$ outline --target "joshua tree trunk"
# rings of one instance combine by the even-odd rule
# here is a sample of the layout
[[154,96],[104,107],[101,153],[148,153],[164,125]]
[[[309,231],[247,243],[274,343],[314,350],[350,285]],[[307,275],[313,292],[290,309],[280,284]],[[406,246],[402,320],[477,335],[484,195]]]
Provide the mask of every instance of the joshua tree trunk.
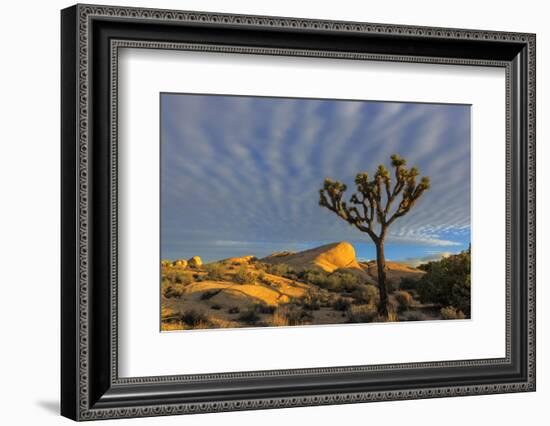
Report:
[[388,318],[388,296],[386,282],[386,273],[385,269],[386,267],[384,249],[384,241],[383,239],[376,242],[377,264],[377,268],[378,284],[380,295],[380,299],[378,307],[378,314],[383,318]]
[[[320,194],[319,204],[335,213],[342,219],[362,232],[367,233],[376,245],[378,278],[378,285],[380,293],[380,301],[378,307],[379,317],[389,320],[389,308],[385,266],[384,243],[388,228],[394,221],[408,213],[419,198],[430,186],[430,181],[428,177],[424,177],[417,184],[418,169],[414,167],[406,169],[406,160],[395,154],[391,156],[392,165],[395,169],[395,183],[392,189],[392,179],[390,173],[383,165],[379,165],[373,179],[369,179],[369,174],[365,172],[356,174],[355,182],[358,192],[353,194],[347,203],[343,200],[343,196],[348,187],[341,182],[325,179]],[[396,208],[391,209],[394,202],[399,203]]]

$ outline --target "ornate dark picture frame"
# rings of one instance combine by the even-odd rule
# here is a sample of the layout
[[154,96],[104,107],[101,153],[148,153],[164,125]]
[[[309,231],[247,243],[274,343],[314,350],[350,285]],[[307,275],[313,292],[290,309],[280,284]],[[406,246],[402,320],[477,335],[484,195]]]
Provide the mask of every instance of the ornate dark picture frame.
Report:
[[[61,414],[75,420],[85,420],[376,401],[528,391],[535,391],[535,36],[531,34],[329,21],[83,5],[76,5],[61,11],[62,87],[62,281]],[[506,354],[505,358],[422,363],[352,366],[178,376],[119,378],[117,363],[117,52],[120,47],[173,49],[369,60],[504,67],[506,74],[506,200]]]

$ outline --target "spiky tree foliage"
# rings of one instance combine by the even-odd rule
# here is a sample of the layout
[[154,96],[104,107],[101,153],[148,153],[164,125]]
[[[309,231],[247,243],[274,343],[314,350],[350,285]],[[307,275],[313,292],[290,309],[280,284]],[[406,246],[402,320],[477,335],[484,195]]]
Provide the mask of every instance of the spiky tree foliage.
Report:
[[384,165],[379,165],[372,179],[366,172],[358,173],[354,181],[358,191],[352,194],[348,201],[342,200],[347,187],[344,183],[326,178],[323,187],[320,191],[320,206],[325,207],[356,228],[360,231],[368,234],[375,244],[377,256],[378,282],[380,293],[380,302],[378,308],[379,315],[388,318],[388,298],[386,282],[384,243],[389,226],[399,218],[407,214],[421,196],[430,186],[430,181],[428,177],[422,177],[418,183],[419,170],[415,167],[406,168],[406,160],[395,153],[391,158],[391,165],[394,169],[394,179]]

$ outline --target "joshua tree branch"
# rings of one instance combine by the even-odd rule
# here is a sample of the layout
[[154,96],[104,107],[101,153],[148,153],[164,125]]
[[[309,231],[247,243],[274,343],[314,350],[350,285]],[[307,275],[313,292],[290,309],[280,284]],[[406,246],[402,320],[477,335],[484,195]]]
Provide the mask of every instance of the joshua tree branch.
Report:
[[[379,165],[374,177],[370,181],[367,173],[358,173],[355,180],[359,192],[352,194],[349,201],[352,206],[348,206],[342,199],[347,187],[344,183],[326,179],[323,187],[320,191],[320,205],[325,207],[334,212],[341,218],[361,231],[369,234],[373,240],[380,240],[385,234],[389,225],[399,218],[407,214],[425,190],[429,189],[429,179],[425,176],[418,185],[415,180],[419,172],[414,166],[410,169],[405,168],[406,161],[397,155],[391,155],[392,165],[395,169],[395,184],[392,189],[390,173],[383,165]],[[402,199],[394,213],[388,218],[393,202],[402,193]],[[376,234],[374,227],[374,216],[381,227],[380,235]],[[382,191],[385,191],[385,205],[382,207]]]
[[[408,213],[419,198],[430,186],[429,178],[423,177],[417,185],[418,170],[414,167],[405,169],[406,161],[397,155],[391,155],[391,164],[395,169],[395,184],[393,188],[389,171],[383,165],[379,166],[373,178],[369,179],[368,173],[357,173],[355,180],[357,191],[349,198],[350,207],[342,198],[347,188],[345,184],[329,179],[325,179],[323,187],[320,191],[319,203],[362,232],[367,233],[376,245],[377,251],[378,277],[378,284],[381,296],[378,311],[382,317],[388,317],[388,297],[384,267],[385,266],[384,243],[388,228],[394,221]],[[401,200],[395,212],[388,218],[392,204],[401,193]],[[374,230],[374,215],[380,226],[379,234]],[[385,198],[385,205],[382,207],[382,198]],[[386,192],[382,197],[382,191]]]
[[[379,240],[372,227],[372,221],[366,217],[366,209],[363,217],[356,206],[348,207],[346,203],[342,201],[343,194],[346,188],[345,185],[339,182],[326,179],[324,188],[320,190],[320,205],[327,208],[335,213],[344,220],[361,231],[367,233],[375,241]],[[358,204],[359,201],[355,193],[350,201],[353,204]],[[366,207],[363,200],[362,204],[365,209]]]

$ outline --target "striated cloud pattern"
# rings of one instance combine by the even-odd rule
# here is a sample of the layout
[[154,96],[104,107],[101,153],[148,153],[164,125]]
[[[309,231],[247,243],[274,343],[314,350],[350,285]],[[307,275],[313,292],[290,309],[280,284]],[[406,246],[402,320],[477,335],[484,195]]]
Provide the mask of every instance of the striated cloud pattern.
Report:
[[397,152],[431,179],[431,186],[411,212],[391,226],[387,242],[389,257],[402,259],[422,257],[434,252],[458,251],[468,246],[470,239],[470,105],[457,105],[250,97],[209,95],[161,94],[161,257],[172,258],[199,255],[208,260],[243,254],[265,255],[278,250],[300,250],[327,243],[346,240],[354,244],[360,257],[370,258],[369,238],[318,206],[318,191],[325,177],[344,181],[352,190],[355,173],[362,171],[373,173],[379,163],[389,166],[389,156]]

